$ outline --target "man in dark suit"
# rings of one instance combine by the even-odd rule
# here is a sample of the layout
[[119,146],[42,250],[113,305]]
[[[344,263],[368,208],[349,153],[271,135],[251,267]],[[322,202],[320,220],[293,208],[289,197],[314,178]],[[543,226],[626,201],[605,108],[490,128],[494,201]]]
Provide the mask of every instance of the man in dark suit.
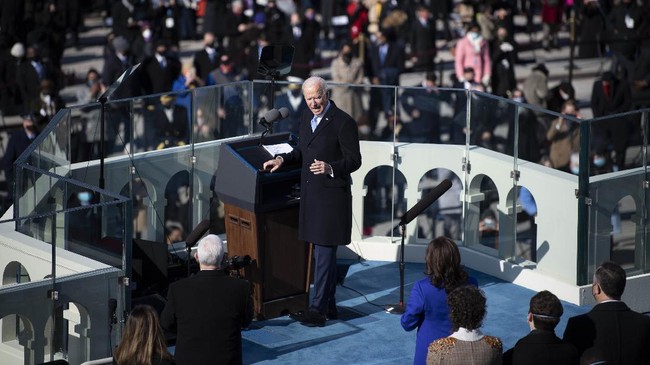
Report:
[[223,243],[218,236],[209,234],[199,242],[195,257],[199,263],[200,271],[195,275],[171,284],[168,291],[167,302],[161,314],[161,325],[167,330],[177,334],[175,357],[176,365],[227,364],[242,364],[241,329],[250,325],[253,315],[252,302],[249,282],[229,276],[221,269],[224,253]]
[[16,131],[11,134],[2,162],[3,168],[5,172],[5,179],[7,184],[8,196],[7,206],[11,205],[13,201],[13,190],[14,168],[14,164],[18,157],[23,153],[36,137],[38,133],[36,123],[31,115],[26,115],[22,117],[22,129]]
[[553,293],[545,290],[538,293],[531,298],[527,319],[531,332],[517,342],[513,348],[505,352],[503,358],[503,364],[539,365],[568,365],[577,364],[579,360],[577,349],[572,345],[557,337],[554,331],[563,313],[562,303]]
[[147,59],[143,62],[142,83],[145,94],[153,94],[167,92],[171,91],[173,82],[178,76],[181,70],[180,63],[177,58],[170,56],[168,49],[168,42],[165,40],[159,40],[156,45],[156,49],[153,57]]
[[304,97],[309,109],[303,113],[300,122],[298,146],[290,153],[282,154],[264,163],[263,168],[273,173],[284,164],[301,163],[301,192],[299,220],[299,239],[313,244],[315,264],[314,269],[314,296],[309,309],[291,316],[306,326],[324,326],[326,318],[335,319],[337,315],[335,296],[336,286],[336,252],[338,246],[350,244],[351,238],[352,216],[351,174],[361,166],[361,158],[357,126],[353,118],[341,110],[329,99],[327,85],[322,78],[314,76],[304,82],[302,88]]
[[626,273],[619,265],[613,262],[604,262],[594,273],[592,288],[592,294],[597,302],[590,312],[569,319],[564,334],[564,339],[576,346],[580,354],[591,348],[601,353],[608,364],[617,365],[634,365],[650,363],[650,317],[633,311],[621,300],[626,284]]
[[150,124],[153,129],[153,133],[146,133],[155,135],[155,139],[150,147],[157,149],[162,149],[170,147],[186,145],[189,144],[189,122],[187,109],[183,106],[176,104],[174,96],[170,95],[162,95],[160,98],[160,104],[156,105],[152,113],[151,124]]
[[198,51],[194,54],[193,63],[197,74],[207,85],[209,74],[219,66],[219,55],[214,35],[209,32],[205,32],[203,39],[204,48]]
[[432,19],[428,8],[424,5],[419,5],[416,12],[416,17],[413,22],[411,32],[410,44],[411,48],[411,59],[413,62],[413,67],[415,71],[419,71],[434,72],[434,60],[437,52],[435,44],[436,38],[436,21]]
[[400,97],[402,107],[407,114],[411,117],[411,121],[404,124],[403,132],[400,135],[400,141],[419,143],[440,143],[440,128],[439,124],[440,106],[440,93],[436,87],[436,76],[434,72],[427,72],[419,88],[407,88]]
[[[373,85],[399,85],[399,79],[404,67],[404,49],[397,43],[395,32],[391,30],[385,30],[376,33],[377,42],[371,47],[369,55],[369,76]],[[393,113],[394,101],[394,90],[390,88],[381,89],[381,101],[384,113]]]
[[[626,112],[631,109],[631,100],[630,89],[626,80],[620,80],[610,71],[604,72],[600,80],[596,80],[593,84],[590,104],[595,118],[613,114]],[[624,168],[626,150],[628,146],[628,138],[630,134],[630,127],[632,124],[627,118],[612,118],[597,122],[592,124],[592,139],[591,143],[594,149],[598,151],[607,151],[610,147],[615,151],[613,163],[620,168]]]
[[313,26],[314,23],[304,21],[299,13],[296,12],[290,15],[290,28],[287,32],[288,36],[288,43],[295,47],[294,56],[290,75],[304,79],[308,77],[311,73],[313,60],[315,55],[318,35],[317,31],[317,27]]

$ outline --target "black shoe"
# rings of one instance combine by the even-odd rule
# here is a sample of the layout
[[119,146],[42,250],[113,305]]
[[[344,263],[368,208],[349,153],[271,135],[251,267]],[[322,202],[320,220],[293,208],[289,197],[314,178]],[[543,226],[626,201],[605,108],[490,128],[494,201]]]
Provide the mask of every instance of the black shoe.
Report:
[[326,316],[327,319],[330,320],[337,320],[338,318],[338,310],[335,308],[327,311]]
[[313,311],[300,311],[295,313],[290,314],[289,317],[299,322],[303,325],[309,327],[321,327],[325,326],[326,316],[317,312]]

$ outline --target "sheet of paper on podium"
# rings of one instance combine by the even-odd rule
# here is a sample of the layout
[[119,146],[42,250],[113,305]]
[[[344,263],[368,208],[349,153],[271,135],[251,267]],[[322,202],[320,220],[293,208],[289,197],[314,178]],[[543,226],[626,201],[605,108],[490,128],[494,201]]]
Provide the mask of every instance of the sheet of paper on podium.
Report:
[[275,156],[279,154],[290,153],[293,149],[293,147],[288,143],[278,143],[280,144],[267,145],[263,145],[263,147],[272,155],[270,156]]

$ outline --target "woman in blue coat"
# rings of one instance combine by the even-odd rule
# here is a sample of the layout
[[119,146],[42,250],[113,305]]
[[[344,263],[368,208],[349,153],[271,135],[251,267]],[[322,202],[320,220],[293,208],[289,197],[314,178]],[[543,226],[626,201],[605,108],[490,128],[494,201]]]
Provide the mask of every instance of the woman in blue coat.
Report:
[[407,332],[417,328],[416,348],[414,360],[414,365],[422,365],[426,364],[427,349],[430,343],[437,339],[449,336],[452,332],[452,325],[449,318],[449,308],[447,304],[447,294],[456,287],[467,284],[478,286],[477,280],[469,277],[466,271],[462,268],[460,253],[454,241],[446,237],[438,237],[429,243],[426,253],[426,277],[416,282],[413,287],[404,313],[401,318],[401,325]]

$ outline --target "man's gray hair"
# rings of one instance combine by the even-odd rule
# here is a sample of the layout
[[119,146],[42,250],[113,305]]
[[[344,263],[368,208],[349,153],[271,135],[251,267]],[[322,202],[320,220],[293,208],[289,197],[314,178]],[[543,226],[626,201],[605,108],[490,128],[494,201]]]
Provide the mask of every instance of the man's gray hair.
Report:
[[200,240],[198,244],[197,251],[198,259],[200,264],[204,265],[220,267],[223,259],[224,253],[224,246],[222,240],[218,236],[213,234],[209,234]]
[[315,86],[320,90],[323,94],[327,92],[327,82],[322,78],[318,76],[312,76],[305,80],[302,86],[303,93],[306,88],[311,88]]

